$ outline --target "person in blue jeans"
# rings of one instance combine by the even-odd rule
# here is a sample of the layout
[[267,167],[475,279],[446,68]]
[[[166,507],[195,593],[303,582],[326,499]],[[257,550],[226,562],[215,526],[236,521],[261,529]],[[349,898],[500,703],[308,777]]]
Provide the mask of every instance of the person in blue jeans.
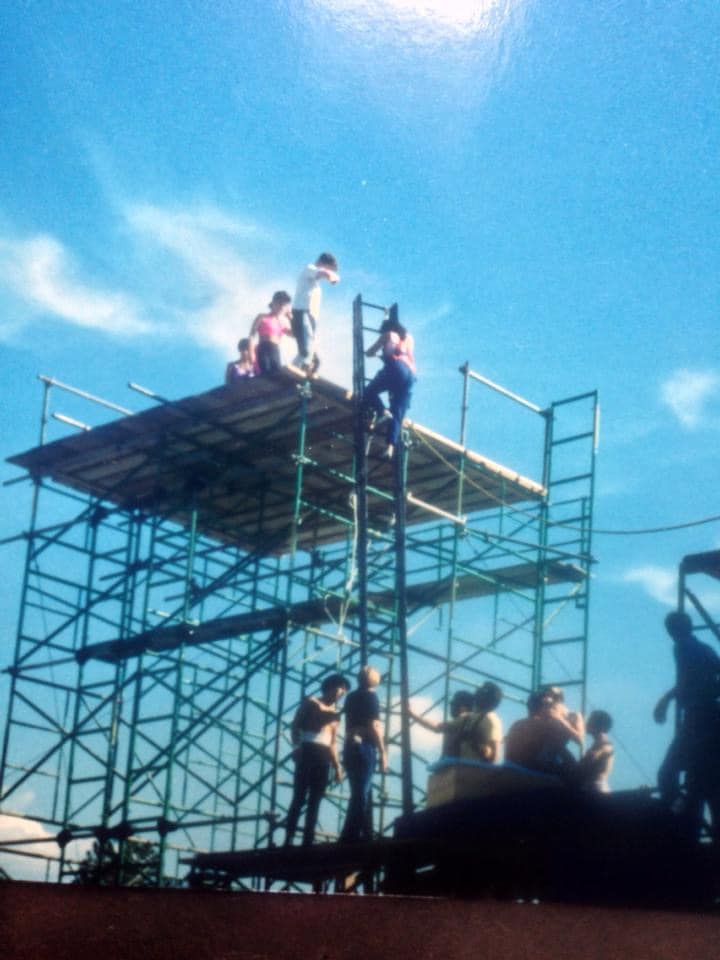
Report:
[[365,389],[364,404],[373,414],[373,427],[388,417],[388,412],[379,395],[387,391],[389,398],[389,422],[387,430],[387,440],[386,457],[392,458],[399,439],[403,421],[410,406],[412,390],[416,377],[413,339],[404,326],[395,319],[386,319],[381,326],[378,339],[365,352],[368,357],[374,356],[381,350],[383,363],[382,367]]
[[381,721],[379,700],[375,691],[380,681],[380,674],[374,667],[364,666],[359,673],[357,689],[348,694],[345,704],[346,723],[343,762],[347,779],[350,786],[350,798],[345,821],[340,836],[340,841],[349,842],[372,839],[371,789],[373,773],[378,762],[383,773],[387,768],[387,758]]

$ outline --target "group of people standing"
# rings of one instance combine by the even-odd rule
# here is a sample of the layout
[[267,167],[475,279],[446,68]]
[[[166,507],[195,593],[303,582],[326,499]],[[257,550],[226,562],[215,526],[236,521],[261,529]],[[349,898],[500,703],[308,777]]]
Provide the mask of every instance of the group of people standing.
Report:
[[[500,687],[489,680],[475,691],[458,690],[451,699],[448,720],[434,722],[406,705],[409,719],[443,736],[442,761],[496,763],[502,761],[536,773],[556,776],[570,787],[594,793],[608,793],[614,751],[609,735],[613,720],[605,710],[593,710],[585,721],[581,713],[568,710],[561,687],[546,685],[531,693],[527,700],[527,716],[512,723],[505,737],[497,709],[503,699]],[[370,840],[372,833],[370,796],[374,770],[388,768],[377,692],[381,674],[371,666],[360,670],[357,689],[348,694],[342,714],[338,705],[350,687],[345,677],[334,673],[323,680],[319,697],[305,697],[291,725],[296,763],[293,796],[286,822],[286,843],[291,844],[304,802],[307,806],[303,843],[312,844],[319,809],[331,769],[338,783],[345,773],[350,785],[350,799],[340,841]],[[716,760],[720,737],[720,656],[693,635],[690,617],[679,610],[668,615],[664,624],[675,645],[676,683],[659,700],[653,713],[657,723],[665,722],[670,704],[675,702],[677,713],[676,732],[657,775],[660,795],[670,809],[685,816],[693,832],[698,832],[706,804],[710,811],[714,839],[720,832],[720,766]],[[337,730],[343,713],[346,720],[342,764],[337,753]],[[586,733],[593,739],[585,748]]]
[[[332,773],[337,784],[346,776],[351,790],[345,821],[338,839],[345,843],[372,838],[371,783],[376,767],[387,770],[387,757],[377,692],[381,674],[368,665],[359,672],[357,688],[348,694],[349,684],[344,676],[334,673],[323,679],[319,696],[307,696],[297,710],[291,728],[295,762],[293,793],[286,820],[286,845],[292,844],[304,804],[306,810],[302,841],[305,846],[313,843],[320,804]],[[606,792],[614,752],[608,736],[612,719],[603,711],[592,712],[586,728],[581,715],[567,710],[561,688],[549,685],[530,695],[527,718],[512,724],[504,741],[505,760],[531,771],[559,776],[564,782],[587,790]],[[460,690],[451,699],[449,720],[437,722],[422,716],[407,705],[408,717],[431,731],[443,734],[442,759],[458,761],[479,761],[489,764],[500,763],[503,745],[502,724],[496,710],[503,698],[500,686],[488,680],[475,692]],[[343,714],[345,719],[344,743],[341,763],[337,747],[339,723]],[[582,754],[585,729],[594,737],[591,746]],[[579,746],[582,755],[576,759],[567,746],[572,742]],[[347,693],[344,709],[340,712],[340,702]]]
[[343,778],[343,769],[350,786],[350,798],[340,841],[349,842],[372,838],[371,790],[372,778],[377,764],[383,772],[387,767],[387,756],[380,716],[380,705],[376,690],[380,682],[380,673],[372,666],[365,666],[359,671],[357,688],[347,695],[344,708],[345,724],[344,746],[341,766],[337,749],[337,733],[340,720],[339,703],[349,689],[348,680],[339,674],[331,674],[322,681],[320,697],[308,696],[303,700],[294,718],[291,728],[295,759],[293,794],[286,820],[286,845],[290,845],[296,832],[302,808],[306,805],[302,844],[308,845],[313,843],[320,804],[329,780],[330,770],[338,784]]
[[[255,376],[271,374],[282,368],[280,345],[284,336],[294,336],[298,351],[292,363],[309,377],[315,377],[321,363],[316,349],[317,327],[321,298],[321,282],[338,283],[340,279],[337,260],[332,253],[324,252],[312,263],[307,265],[299,274],[294,299],[285,290],[275,291],[266,312],[258,314],[253,321],[248,335],[238,342],[238,358],[226,365],[225,382],[228,387]],[[388,316],[381,325],[378,338],[365,352],[367,357],[380,355],[383,365],[365,389],[364,403],[368,416],[368,426],[371,432],[385,425],[386,457],[392,457],[399,439],[403,420],[409,408],[416,375],[413,338],[398,320]],[[388,393],[389,410],[380,398],[383,393]]]

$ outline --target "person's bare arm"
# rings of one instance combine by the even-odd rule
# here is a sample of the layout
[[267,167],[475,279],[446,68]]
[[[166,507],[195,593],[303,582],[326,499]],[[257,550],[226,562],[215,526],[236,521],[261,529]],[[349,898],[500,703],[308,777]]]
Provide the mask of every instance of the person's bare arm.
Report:
[[379,758],[380,768],[384,773],[387,769],[387,755],[384,740],[383,729],[380,720],[375,719],[371,723],[371,727],[378,752]]
[[258,314],[252,323],[248,337],[249,341],[249,351],[251,363],[255,364],[255,341],[258,336],[259,325],[263,317],[263,314]]
[[377,339],[370,347],[365,350],[365,355],[368,357],[372,357],[376,355],[378,351],[381,347],[383,343],[384,338],[381,334]]
[[[582,749],[584,744],[583,738],[584,730],[584,724],[577,724],[571,721],[570,716],[563,704],[553,706],[549,714],[555,721],[561,725],[568,739],[575,743]],[[575,717],[578,715],[574,714],[571,716]]]
[[298,708],[293,719],[290,730],[291,738],[293,746],[297,747],[300,742],[300,734],[307,709],[307,701],[303,701]]
[[433,721],[418,714],[409,707],[408,708],[408,714],[413,720],[432,732],[438,733],[442,732],[442,723],[438,721]]
[[332,284],[337,284],[340,279],[340,274],[325,266],[316,267],[318,275],[324,277]]
[[331,761],[334,771],[335,781],[339,784],[344,776],[339,761],[337,750],[337,734],[338,722],[336,721],[332,724],[331,731],[331,740],[329,748]]

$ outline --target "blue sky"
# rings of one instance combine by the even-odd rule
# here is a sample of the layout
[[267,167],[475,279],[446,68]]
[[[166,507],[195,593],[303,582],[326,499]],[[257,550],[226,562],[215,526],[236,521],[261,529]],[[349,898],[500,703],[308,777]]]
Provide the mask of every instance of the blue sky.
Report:
[[[299,268],[325,248],[338,255],[343,282],[325,293],[322,319],[324,373],[348,383],[350,304],[358,291],[374,302],[396,302],[416,337],[420,372],[413,418],[453,438],[458,436],[462,362],[540,404],[597,387],[603,408],[595,523],[601,529],[661,527],[717,515],[717,445],[720,428],[718,183],[720,148],[717,76],[720,8],[709,0],[600,0],[592,4],[531,0],[216,2],[5,2],[0,10],[0,382],[4,457],[36,443],[41,393],[35,374],[44,373],[133,408],[143,405],[124,385],[131,379],[172,398],[217,385],[236,341],[276,288],[292,288]],[[653,702],[672,681],[672,662],[661,621],[673,601],[677,562],[687,553],[720,547],[720,530],[717,523],[651,536],[599,536],[591,622],[590,701],[613,712],[621,741],[614,785],[631,786],[653,776],[668,737],[649,720]],[[20,583],[21,549],[10,545],[0,553],[5,586],[0,612],[4,665],[10,662]],[[532,474],[501,421],[473,422],[471,447]],[[0,537],[19,532],[29,509],[29,491],[13,485],[0,490]],[[706,601],[720,607],[711,583]],[[2,480],[18,475],[5,463]]]

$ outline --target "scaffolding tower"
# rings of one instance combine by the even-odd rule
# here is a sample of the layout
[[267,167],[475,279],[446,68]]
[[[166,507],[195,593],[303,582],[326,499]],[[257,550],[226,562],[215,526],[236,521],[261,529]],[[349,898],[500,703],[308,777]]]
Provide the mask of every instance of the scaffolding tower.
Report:
[[[368,661],[380,669],[390,768],[376,781],[375,828],[386,835],[398,815],[423,803],[425,750],[403,707],[409,698],[421,713],[446,709],[450,691],[492,679],[505,690],[504,717],[521,714],[527,693],[542,683],[559,683],[584,708],[598,402],[593,391],[540,408],[463,365],[459,443],[407,419],[397,456],[389,461],[363,413],[365,338],[386,311],[357,297],[353,309],[354,350],[353,393],[322,379],[309,380],[292,368],[172,402],[149,392],[154,405],[136,414],[45,377],[40,446],[11,458],[33,485],[22,592],[0,766],[0,812],[39,821],[58,843],[52,876],[62,881],[73,877],[79,845],[94,840],[121,848],[133,838],[150,839],[158,846],[157,882],[182,876],[186,853],[268,846],[278,842],[293,783],[289,726],[302,696],[316,691],[325,673],[338,670],[351,677]],[[482,386],[539,421],[541,480],[531,480],[471,450],[471,392]],[[120,417],[95,427],[54,412],[75,432],[48,443],[45,432],[56,393],[111,407]],[[347,800],[342,788],[333,787],[324,802],[317,836],[336,838]]]

